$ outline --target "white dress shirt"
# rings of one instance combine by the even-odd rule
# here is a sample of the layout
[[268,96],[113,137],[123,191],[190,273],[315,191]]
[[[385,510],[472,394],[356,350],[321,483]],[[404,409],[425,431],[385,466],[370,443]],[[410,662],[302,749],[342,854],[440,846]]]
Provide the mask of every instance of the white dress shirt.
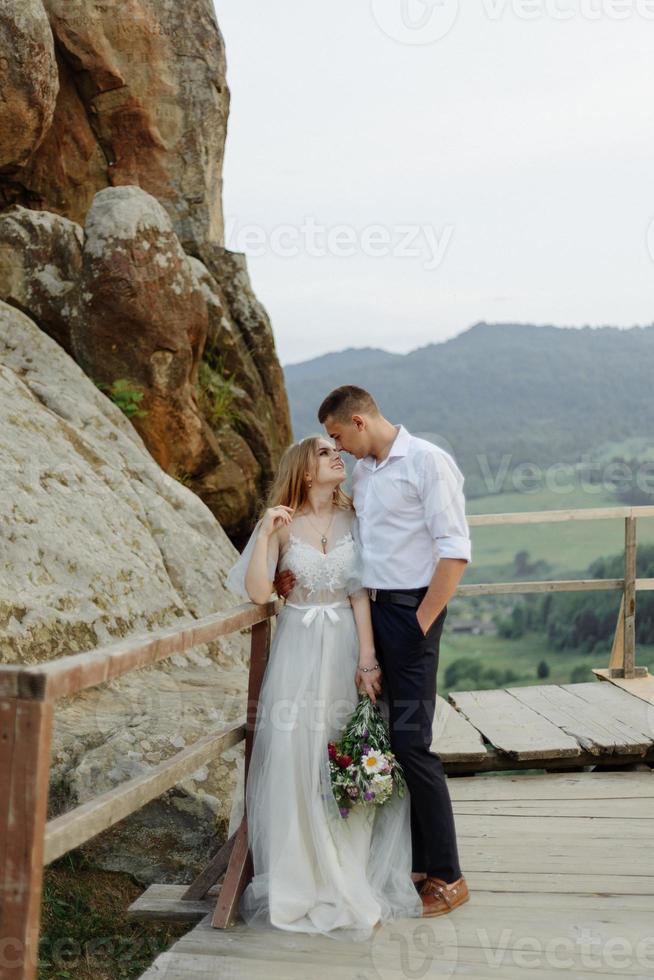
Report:
[[386,458],[379,465],[371,455],[357,461],[352,475],[352,492],[363,556],[363,585],[369,589],[417,588],[429,585],[439,558],[459,558],[471,562],[471,541],[465,513],[464,477],[451,454],[427,440],[412,436],[403,425],[395,426],[398,433]]

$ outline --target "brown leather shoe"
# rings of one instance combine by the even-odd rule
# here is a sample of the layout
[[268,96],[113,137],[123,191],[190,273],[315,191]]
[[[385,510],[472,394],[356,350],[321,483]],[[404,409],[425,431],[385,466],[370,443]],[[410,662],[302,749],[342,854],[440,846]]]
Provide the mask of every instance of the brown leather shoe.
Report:
[[419,893],[426,878],[426,873],[418,873],[412,872],[412,879],[416,889]]
[[442,879],[428,875],[424,880],[420,889],[420,894],[423,906],[423,917],[429,917],[444,914],[449,912],[469,899],[469,892],[463,875],[455,882],[447,883]]

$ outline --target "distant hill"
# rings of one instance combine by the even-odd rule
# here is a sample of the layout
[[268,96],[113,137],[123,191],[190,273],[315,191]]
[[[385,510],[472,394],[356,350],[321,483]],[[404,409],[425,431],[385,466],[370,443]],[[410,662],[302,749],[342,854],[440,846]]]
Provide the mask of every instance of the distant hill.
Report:
[[357,384],[372,391],[385,415],[452,451],[467,478],[468,495],[488,493],[488,482],[481,483],[486,466],[494,475],[507,453],[512,467],[523,461],[545,466],[559,462],[575,463],[581,455],[637,435],[654,444],[654,325],[624,329],[612,327],[567,328],[521,324],[489,324],[481,322],[449,340],[400,355],[373,348],[350,349],[284,367],[296,439],[320,429],[315,413],[323,397],[338,384]]

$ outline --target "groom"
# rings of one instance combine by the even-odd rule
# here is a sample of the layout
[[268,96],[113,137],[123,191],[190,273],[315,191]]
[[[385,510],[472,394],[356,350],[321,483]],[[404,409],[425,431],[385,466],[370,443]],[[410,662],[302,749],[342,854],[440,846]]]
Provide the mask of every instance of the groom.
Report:
[[[454,593],[472,554],[463,493],[463,476],[451,454],[431,443],[411,435],[402,425],[395,426],[381,414],[373,397],[362,388],[346,385],[333,390],[322,402],[317,416],[338,448],[357,457],[352,478],[353,500],[359,526],[364,565],[363,585],[369,589],[376,652],[388,706],[391,747],[404,770],[411,799],[412,868],[422,901],[424,916],[441,915],[468,900],[469,894],[459,863],[453,812],[441,759],[431,749],[440,638],[447,613],[447,602]],[[358,672],[356,681],[374,698],[379,689],[379,672]]]

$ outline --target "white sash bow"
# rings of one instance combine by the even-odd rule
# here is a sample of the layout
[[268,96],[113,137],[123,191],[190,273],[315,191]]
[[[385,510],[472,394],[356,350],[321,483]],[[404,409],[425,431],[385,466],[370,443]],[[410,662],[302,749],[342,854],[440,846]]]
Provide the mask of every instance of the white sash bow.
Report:
[[340,619],[338,615],[334,610],[339,607],[344,607],[350,604],[343,601],[339,601],[331,604],[316,604],[308,606],[287,602],[286,605],[296,609],[306,610],[305,614],[302,619],[303,625],[308,629],[318,615],[323,623],[326,615],[332,623],[337,623]]

